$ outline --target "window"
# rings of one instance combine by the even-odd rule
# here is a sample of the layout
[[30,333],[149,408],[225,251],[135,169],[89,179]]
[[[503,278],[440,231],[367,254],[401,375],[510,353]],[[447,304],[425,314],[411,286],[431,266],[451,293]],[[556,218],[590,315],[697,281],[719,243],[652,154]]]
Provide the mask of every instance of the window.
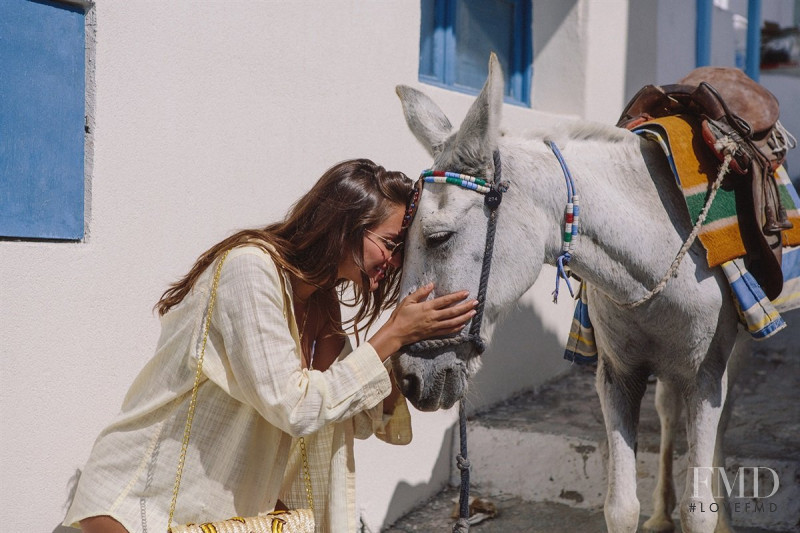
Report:
[[43,0],[4,0],[3,14],[0,18],[0,163],[0,237],[57,240],[81,240],[84,235],[85,36],[85,11],[82,7]]
[[530,90],[532,63],[531,0],[421,0],[422,12],[420,46],[420,66],[419,75],[421,81],[476,95],[484,84],[488,71],[488,60],[490,52],[495,52],[503,68],[505,79],[505,101],[530,107]]

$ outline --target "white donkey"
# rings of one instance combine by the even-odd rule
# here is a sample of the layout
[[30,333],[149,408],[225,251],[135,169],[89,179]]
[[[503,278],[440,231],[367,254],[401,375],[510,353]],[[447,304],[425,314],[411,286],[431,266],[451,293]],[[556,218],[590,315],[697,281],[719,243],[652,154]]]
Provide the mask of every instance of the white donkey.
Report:
[[[503,77],[495,56],[491,57],[487,82],[457,132],[440,109],[428,97],[411,87],[397,87],[409,128],[434,158],[432,169],[491,178],[495,173],[494,152],[498,150],[503,179],[509,186],[498,209],[493,260],[486,294],[481,337],[488,342],[501,316],[536,280],[543,264],[555,265],[561,252],[567,193],[561,166],[546,140],[556,141],[581,197],[580,232],[568,266],[587,283],[590,313],[599,352],[596,386],[603,412],[609,445],[608,484],[604,510],[609,532],[635,532],[641,507],[636,495],[636,443],[640,404],[649,374],[658,377],[656,400],[662,427],[662,461],[653,517],[646,523],[647,530],[670,531],[675,527],[670,516],[677,502],[672,477],[672,436],[683,407],[687,411],[688,467],[710,467],[714,462],[717,431],[726,401],[729,359],[748,350],[750,336],[740,328],[727,283],[720,269],[708,269],[701,244],[695,243],[661,293],[635,309],[625,305],[643,297],[662,279],[691,231],[686,205],[659,145],[619,128],[581,121],[570,121],[553,130],[516,136],[498,133],[503,95]],[[458,186],[433,183],[426,185],[407,236],[402,295],[431,280],[440,294],[465,289],[477,295],[491,210],[485,204],[485,196]],[[479,346],[471,342],[406,349],[394,358],[394,367],[404,393],[418,409],[449,408],[466,394],[468,380],[480,367]],[[690,513],[690,503],[708,509],[715,502],[707,469],[688,476],[679,509],[683,531],[714,532],[719,513]]]

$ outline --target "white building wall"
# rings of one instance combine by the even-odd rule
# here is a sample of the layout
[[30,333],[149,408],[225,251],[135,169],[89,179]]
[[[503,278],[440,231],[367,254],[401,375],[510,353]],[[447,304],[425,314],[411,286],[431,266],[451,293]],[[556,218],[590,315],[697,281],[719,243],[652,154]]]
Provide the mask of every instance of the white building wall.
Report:
[[[394,89],[398,82],[418,86],[419,8],[417,2],[340,0],[317,2],[103,0],[96,3],[95,79],[93,88],[93,152],[88,171],[86,239],[82,243],[0,242],[0,302],[0,372],[4,386],[0,388],[0,467],[3,483],[0,519],[4,531],[58,531],[76,474],[86,461],[96,435],[113,418],[131,381],[152,354],[160,329],[152,307],[168,284],[184,274],[201,252],[236,229],[262,225],[279,218],[328,166],[345,158],[368,157],[413,176],[430,161],[406,127]],[[374,442],[358,443],[358,499],[365,523],[374,532],[447,482],[450,466],[450,431],[456,412],[415,413],[415,442],[403,449]],[[504,335],[509,350],[493,358],[476,383],[477,405],[538,383],[562,368],[560,349],[572,309],[566,298],[559,309],[565,319],[539,317],[550,282],[532,304],[520,304],[527,331],[546,335],[552,352],[530,352],[531,341],[513,330]],[[424,86],[458,124],[473,97]],[[537,119],[533,110],[505,105],[506,122],[517,127]],[[581,104],[560,101],[556,94],[549,101],[560,109],[577,110]]]
[[[151,355],[160,329],[151,307],[168,284],[183,275],[202,251],[237,229],[263,225],[278,218],[333,162],[364,156],[413,177],[431,161],[406,128],[394,88],[399,82],[421,88],[439,103],[454,124],[459,124],[474,97],[418,83],[419,4],[410,0],[298,2],[229,0],[181,1],[142,0],[99,0],[96,5],[95,78],[90,90],[92,125],[87,193],[87,236],[83,243],[0,242],[0,373],[4,386],[0,388],[0,471],[3,483],[0,519],[4,531],[57,531],[75,474],[86,460],[96,435],[114,416],[131,381]],[[685,74],[693,65],[693,0],[679,0],[681,15],[662,14],[664,3],[590,0],[534,1],[534,51],[533,110],[505,104],[503,126],[516,131],[557,118],[553,113],[614,122],[635,80],[649,76],[668,84],[671,67]],[[453,411],[414,414],[414,442],[407,447],[391,447],[376,441],[358,442],[358,505],[365,524],[373,533],[446,484],[451,468],[451,430],[457,414]],[[545,267],[539,281],[499,330],[469,393],[472,407],[490,404],[524,388],[534,387],[567,367],[560,357],[573,308],[567,297],[557,307],[549,302],[555,271]],[[684,49],[691,38],[691,55],[665,56],[663,41],[669,30],[681,31]],[[637,20],[653,26],[651,15],[667,17],[654,42],[630,30]]]

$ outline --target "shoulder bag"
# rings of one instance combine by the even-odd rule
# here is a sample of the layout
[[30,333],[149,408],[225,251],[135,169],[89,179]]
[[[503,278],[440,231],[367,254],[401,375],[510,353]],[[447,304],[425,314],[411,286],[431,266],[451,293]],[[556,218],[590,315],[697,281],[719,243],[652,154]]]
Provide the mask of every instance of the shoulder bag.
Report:
[[246,518],[236,517],[221,521],[197,524],[172,525],[182,473],[189,442],[199,386],[201,379],[203,362],[221,270],[229,250],[221,256],[214,275],[206,319],[204,323],[203,336],[189,407],[178,465],[172,499],[169,512],[168,533],[308,533],[313,533],[315,529],[313,510],[313,498],[304,438],[300,438],[299,442],[303,465],[303,474],[306,486],[306,495],[309,508],[284,511],[273,511],[264,515]]

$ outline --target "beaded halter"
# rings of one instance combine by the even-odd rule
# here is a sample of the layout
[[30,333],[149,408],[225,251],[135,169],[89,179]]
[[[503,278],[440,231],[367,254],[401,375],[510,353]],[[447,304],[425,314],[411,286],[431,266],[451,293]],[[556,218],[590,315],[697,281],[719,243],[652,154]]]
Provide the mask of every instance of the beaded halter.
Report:
[[463,188],[474,190],[482,194],[490,192],[491,188],[491,184],[486,180],[468,175],[444,171],[426,170],[422,172],[420,177],[427,183],[444,183],[457,185]]
[[497,215],[497,210],[502,200],[502,196],[508,189],[508,183],[501,181],[501,165],[499,151],[495,151],[493,155],[495,170],[494,180],[446,171],[423,170],[409,201],[401,230],[405,232],[413,220],[424,184],[433,183],[454,185],[484,195],[484,204],[489,210],[485,248],[477,298],[478,304],[468,333],[462,333],[454,337],[424,340],[408,346],[409,351],[414,352],[471,342],[478,353],[484,353],[486,345],[480,334],[493,249]]
[[[407,207],[402,226],[402,232],[406,231],[413,221],[422,191],[424,183],[433,183],[455,185],[459,187],[477,192],[485,196],[484,203],[489,210],[484,254],[478,290],[476,313],[472,318],[469,333],[461,333],[457,336],[438,339],[423,340],[408,346],[409,351],[414,352],[471,342],[479,354],[484,352],[486,345],[480,335],[480,331],[492,258],[498,208],[502,200],[502,196],[508,189],[508,183],[500,181],[501,173],[501,164],[499,150],[493,153],[496,178],[492,181],[485,179],[451,172],[428,170],[423,171],[415,186]],[[463,397],[459,405],[460,453],[456,458],[457,466],[461,472],[461,480],[459,500],[459,517],[453,528],[453,533],[463,533],[469,530],[469,513],[470,465],[467,452],[466,412],[465,401]]]

